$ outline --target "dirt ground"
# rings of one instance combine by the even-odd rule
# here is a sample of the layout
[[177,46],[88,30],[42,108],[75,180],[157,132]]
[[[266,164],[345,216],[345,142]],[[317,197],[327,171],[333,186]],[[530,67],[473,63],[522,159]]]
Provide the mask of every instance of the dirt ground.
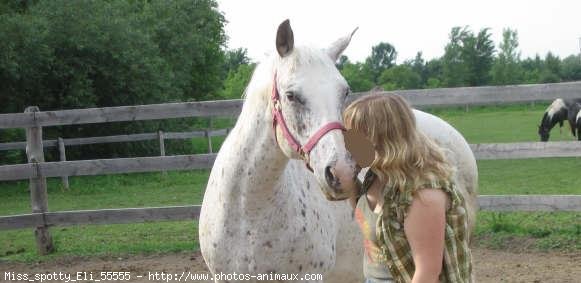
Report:
[[[132,256],[125,258],[96,258],[86,259],[74,258],[64,259],[38,264],[21,264],[0,262],[0,282],[24,282],[22,281],[11,281],[6,278],[6,272],[14,276],[25,273],[32,274],[45,274],[57,272],[76,274],[78,272],[92,272],[96,279],[100,271],[121,271],[130,272],[131,276],[130,282],[178,282],[178,280],[154,280],[154,278],[148,278],[148,272],[158,272],[158,277],[163,272],[179,275],[184,271],[197,274],[208,273],[200,253],[195,253],[183,253],[164,255]],[[473,250],[477,282],[490,283],[500,282],[565,283],[576,283],[581,282],[581,253],[560,253],[552,252],[548,253],[532,252],[521,253],[478,248]],[[44,282],[61,282],[61,280],[48,280]],[[98,282],[87,280],[81,280],[75,282]],[[127,281],[104,281],[108,282],[129,282]],[[196,282],[207,282],[205,281],[192,281]]]

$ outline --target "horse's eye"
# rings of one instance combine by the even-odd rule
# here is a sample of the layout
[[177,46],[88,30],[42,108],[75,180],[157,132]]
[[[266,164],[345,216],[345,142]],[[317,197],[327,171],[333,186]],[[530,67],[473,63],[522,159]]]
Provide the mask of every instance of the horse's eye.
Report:
[[346,90],[344,95],[347,96],[351,93],[351,89],[350,88],[346,89]]
[[285,93],[288,100],[292,102],[297,101],[297,102],[301,102],[301,101],[295,93],[296,92],[290,91],[288,91]]

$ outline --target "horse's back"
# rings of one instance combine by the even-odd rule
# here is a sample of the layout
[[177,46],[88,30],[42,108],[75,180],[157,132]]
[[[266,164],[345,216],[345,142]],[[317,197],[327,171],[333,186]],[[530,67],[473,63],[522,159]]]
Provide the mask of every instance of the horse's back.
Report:
[[475,214],[478,208],[477,198],[478,184],[478,171],[475,157],[466,139],[453,127],[448,123],[440,118],[431,114],[418,110],[414,109],[414,112],[418,129],[431,138],[445,150],[446,156],[451,163],[457,168],[456,177],[456,181],[464,196],[468,203],[470,210],[470,215],[469,219],[471,227],[475,221]]

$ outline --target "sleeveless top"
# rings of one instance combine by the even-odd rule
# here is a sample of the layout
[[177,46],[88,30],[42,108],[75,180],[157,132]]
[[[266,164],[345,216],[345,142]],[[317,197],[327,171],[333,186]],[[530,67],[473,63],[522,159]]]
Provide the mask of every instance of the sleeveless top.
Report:
[[379,218],[377,214],[369,207],[368,201],[365,195],[362,195],[358,201],[355,210],[355,218],[363,234],[364,257],[363,264],[364,274],[366,278],[384,281],[393,279],[388,269],[387,268],[385,259],[381,256],[381,251],[377,242],[376,233],[376,225]]
[[[376,236],[380,254],[396,282],[411,282],[415,268],[411,250],[404,231],[404,221],[409,206],[412,202],[414,189],[408,187],[402,192],[396,188],[384,187],[384,203],[382,207],[382,213],[376,223]],[[452,181],[435,181],[423,184],[422,189],[441,189],[450,197],[450,206],[446,211],[445,241],[442,271],[439,278],[439,282],[463,283],[474,283],[471,251],[468,245],[468,229],[466,207],[464,199]],[[362,187],[362,192],[366,193],[369,187],[377,177],[370,169],[366,175]]]

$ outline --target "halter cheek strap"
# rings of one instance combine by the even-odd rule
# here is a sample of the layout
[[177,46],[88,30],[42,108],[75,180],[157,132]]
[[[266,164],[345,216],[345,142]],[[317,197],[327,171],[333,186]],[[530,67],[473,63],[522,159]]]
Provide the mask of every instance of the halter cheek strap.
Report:
[[283,116],[282,113],[280,98],[277,86],[276,77],[276,73],[275,73],[271,98],[273,105],[272,111],[273,119],[273,130],[276,142],[278,143],[276,132],[277,125],[280,126],[283,135],[290,147],[299,154],[305,163],[306,167],[313,173],[313,169],[310,167],[309,160],[309,155],[311,151],[322,137],[332,130],[339,129],[344,131],[346,130],[342,123],[337,121],[328,123],[322,127],[311,137],[309,139],[306,144],[302,146],[294,137],[290,132]]

